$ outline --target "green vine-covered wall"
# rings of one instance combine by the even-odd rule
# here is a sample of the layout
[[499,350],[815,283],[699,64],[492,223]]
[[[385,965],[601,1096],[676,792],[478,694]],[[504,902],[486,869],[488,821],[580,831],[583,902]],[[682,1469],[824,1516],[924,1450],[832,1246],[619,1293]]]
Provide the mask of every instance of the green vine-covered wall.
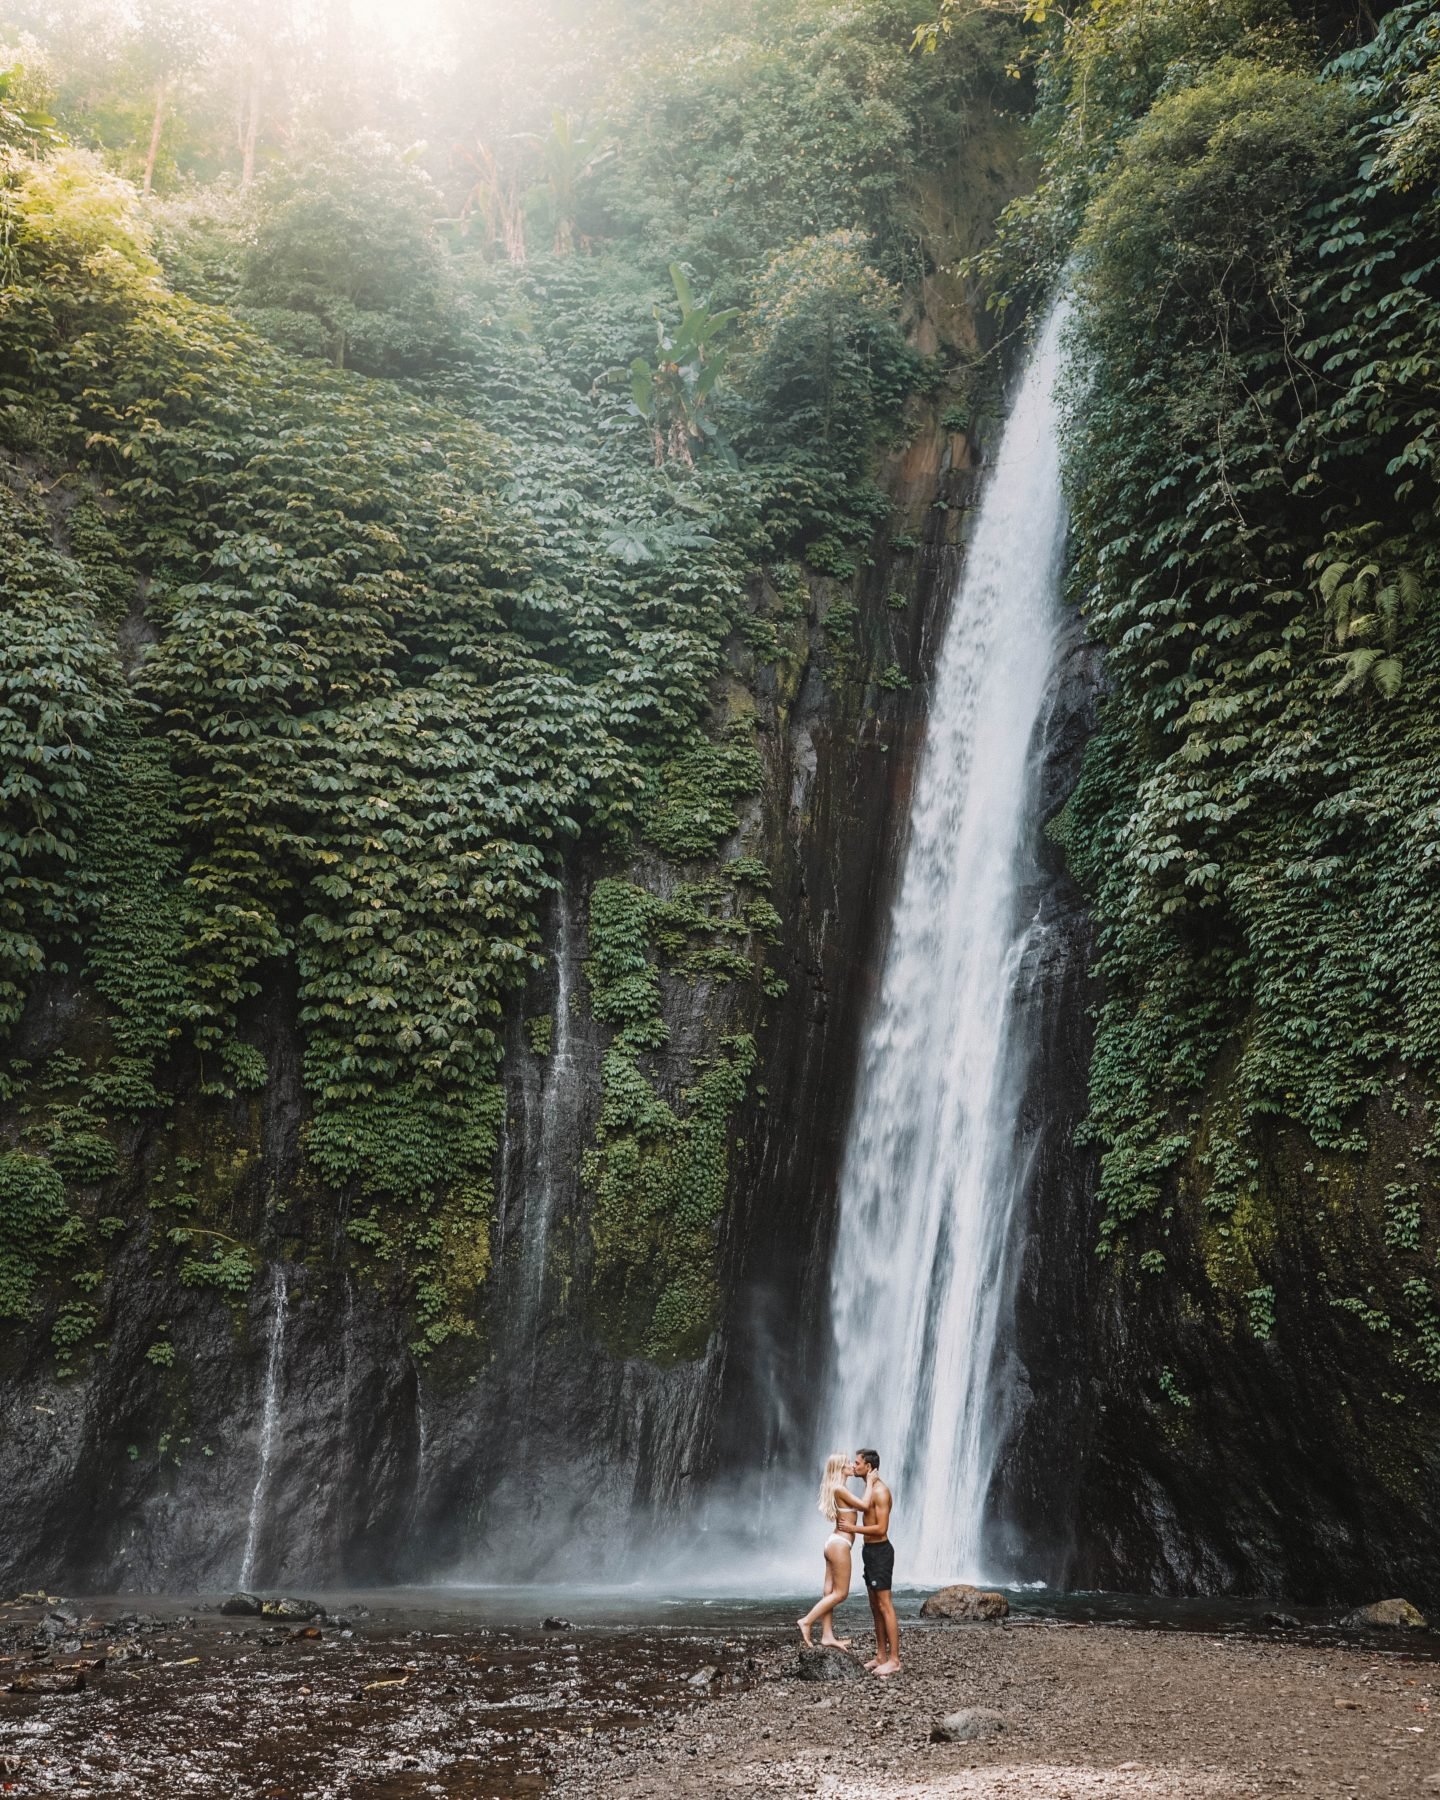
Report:
[[1440,439],[1433,380],[1440,327],[1435,102],[1440,36],[1431,6],[1391,6],[1375,26],[1324,8],[1259,1],[1107,3],[1046,12],[1030,42],[1042,176],[982,257],[1000,306],[1017,317],[1060,280],[1072,293],[1064,457],[1073,524],[1070,594],[1104,660],[1094,723],[1074,791],[1046,828],[1088,909],[1097,990],[1080,1156],[1094,1156],[1093,1272],[1083,1280],[1094,1356],[1086,1513],[1128,1518],[1128,1527],[1089,1533],[1087,1579],[1115,1580],[1114,1542],[1125,1529],[1149,1579],[1334,1591],[1329,1545],[1367,1518],[1369,1567],[1430,1569],[1428,1488],[1440,1451],[1437,942],[1429,873],[1436,853]]
[[[951,389],[959,351],[916,348],[914,280],[930,254],[895,205],[915,181],[896,153],[927,147],[951,166],[977,142],[996,164],[1009,127],[994,115],[1011,23],[986,20],[936,60],[911,54],[916,5],[829,17],[800,0],[750,20],[765,79],[740,79],[728,9],[706,10],[707,70],[616,11],[594,20],[617,64],[640,45],[655,101],[696,121],[682,143],[657,138],[627,79],[586,75],[613,148],[576,177],[574,219],[520,259],[479,229],[478,197],[366,131],[310,144],[294,167],[277,155],[247,197],[175,180],[170,198],[140,194],[58,74],[58,120],[0,105],[0,547],[6,567],[0,675],[0,1309],[14,1355],[42,1328],[64,1373],[81,1367],[126,1306],[114,1271],[138,1258],[158,1282],[217,1293],[239,1318],[258,1272],[278,1254],[321,1266],[332,1219],[350,1272],[403,1302],[416,1354],[466,1344],[482,1359],[502,1243],[496,1176],[507,1149],[506,1048],[551,959],[541,926],[562,881],[590,893],[588,981],[577,1001],[605,1039],[598,1120],[577,1171],[589,1196],[580,1309],[612,1352],[665,1364],[701,1353],[718,1319],[720,1235],[765,1018],[787,987],[770,963],[782,923],[768,896],[776,843],[754,824],[766,774],[754,688],[772,684],[787,704],[811,656],[812,570],[826,573],[828,675],[904,688],[894,642],[859,644],[852,600],[891,510],[872,474],[902,435],[907,401]],[[666,983],[708,1009],[699,1039],[666,1056]],[[997,197],[994,166],[945,226],[982,233]],[[724,162],[731,209],[719,223],[694,192]],[[548,1056],[556,1021],[534,1012],[521,1054]],[[775,188],[805,153],[826,178]],[[174,1372],[168,1338],[149,1360]]]

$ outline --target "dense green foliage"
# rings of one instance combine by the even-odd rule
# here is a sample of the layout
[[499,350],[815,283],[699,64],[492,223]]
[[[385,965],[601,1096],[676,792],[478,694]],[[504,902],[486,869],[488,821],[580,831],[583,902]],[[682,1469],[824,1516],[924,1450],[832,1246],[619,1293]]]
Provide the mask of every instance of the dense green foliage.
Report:
[[320,139],[262,176],[249,211],[234,298],[237,306],[271,336],[295,350],[376,375],[399,375],[423,367],[454,342],[455,320],[449,270],[430,224],[439,200],[426,176],[374,133],[358,132],[334,144]]
[[719,1303],[713,1267],[713,1237],[728,1188],[730,1118],[743,1098],[757,1057],[753,1038],[742,1034],[723,1039],[710,1066],[697,1067],[680,1115],[656,1093],[641,1064],[669,1040],[651,942],[658,944],[670,969],[712,983],[756,976],[764,964],[758,946],[774,939],[778,919],[763,897],[741,898],[759,880],[758,870],[737,860],[715,881],[683,885],[668,900],[620,879],[602,880],[591,897],[589,976],[595,1017],[615,1029],[602,1069],[603,1097],[595,1148],[586,1158],[586,1177],[593,1186],[597,1289],[607,1334],[615,1348],[667,1359],[701,1352]]
[[[1294,54],[1305,35],[1275,7],[1105,7],[1054,42],[1065,112],[1052,149],[1052,190],[1084,197],[1074,238],[1076,305],[1068,454],[1076,533],[1075,592],[1107,653],[1108,686],[1081,785],[1055,830],[1094,900],[1105,989],[1092,1072],[1090,1130],[1102,1148],[1103,1244],[1134,1243],[1142,1269],[1160,1274],[1177,1205],[1194,1210],[1212,1281],[1234,1297],[1237,1320],[1264,1337],[1275,1323],[1267,1268],[1277,1229],[1277,1144],[1291,1141],[1323,1205],[1384,1186],[1404,1366],[1433,1379],[1436,1304],[1415,1197],[1424,1159],[1440,1150],[1431,1121],[1440,1073],[1440,952],[1431,887],[1439,796],[1440,405],[1440,233],[1431,106],[1440,30],[1431,7],[1393,10],[1374,41],[1315,68]],[[1203,14],[1208,37],[1157,84],[1136,58],[1119,99],[1102,83],[1084,142],[1076,109],[1092,31],[1164,41]],[[1374,1301],[1337,1292],[1334,1303],[1352,1312]]]
[[[409,1279],[419,1349],[477,1332],[488,1271],[505,1031],[542,959],[539,918],[569,859],[608,865],[590,920],[593,1017],[614,1034],[592,1155],[595,1317],[615,1347],[663,1358],[698,1353],[711,1326],[731,1127],[757,1053],[743,1032],[694,1061],[670,1054],[659,980],[748,984],[748,1018],[785,985],[763,963],[778,924],[755,855],[719,863],[762,776],[753,715],[721,703],[727,641],[776,662],[794,651],[752,594],[804,588],[791,559],[850,574],[886,510],[867,473],[929,367],[904,342],[900,277],[924,267],[913,174],[921,152],[952,163],[982,134],[1012,28],[980,16],[935,59],[909,54],[921,4],[760,0],[748,7],[609,6],[544,8],[526,25],[457,26],[449,74],[413,67],[386,97],[307,41],[283,0],[236,24],[198,0],[87,36],[88,0],[18,12],[1,123],[0,514],[7,628],[0,654],[0,1009],[10,1199],[0,1209],[0,1311],[25,1315],[49,1274],[56,1351],[73,1360],[91,1331],[111,1249],[141,1231],[174,1280],[240,1300],[295,1196],[260,1189],[258,1119],[298,1031],[304,1191],[338,1194],[356,1259]],[[290,75],[241,88],[234,150],[214,128],[229,57],[241,73],[293,49]],[[75,1005],[62,1051],[27,1064],[27,1008]],[[129,1159],[139,1141],[158,1145],[147,1192]]]

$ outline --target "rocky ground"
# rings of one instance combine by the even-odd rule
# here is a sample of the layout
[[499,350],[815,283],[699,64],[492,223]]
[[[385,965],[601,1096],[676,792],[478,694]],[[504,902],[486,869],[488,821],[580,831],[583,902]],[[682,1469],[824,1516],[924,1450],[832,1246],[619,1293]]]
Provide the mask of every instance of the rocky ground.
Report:
[[[624,1794],[631,1800],[802,1794],[838,1800],[907,1800],[911,1796],[963,1796],[986,1800],[1235,1800],[1256,1796],[1413,1800],[1440,1787],[1440,1665],[1361,1649],[1095,1627],[1013,1624],[912,1630],[907,1634],[904,1674],[881,1684],[872,1678],[819,1685],[789,1679],[796,1657],[787,1649],[762,1656],[761,1681],[687,1716],[672,1731],[629,1747],[593,1742],[565,1760],[556,1785],[565,1796]],[[965,1708],[972,1716],[954,1725],[981,1734],[961,1741],[932,1742],[933,1722]]]
[[0,1795],[292,1800],[408,1800],[423,1795],[469,1800],[517,1800],[548,1791],[557,1762],[600,1734],[623,1742],[662,1733],[676,1716],[756,1673],[745,1644],[677,1629],[638,1635],[633,1629],[511,1628],[483,1627],[375,1610],[315,1617],[225,1618],[213,1610],[142,1612],[54,1601],[0,1606]]
[[[631,1800],[803,1794],[847,1800],[895,1800],[924,1795],[1003,1800],[1248,1800],[1252,1796],[1413,1800],[1440,1789],[1440,1665],[1392,1634],[1344,1647],[1302,1631],[1267,1638],[1037,1623],[906,1626],[904,1674],[884,1684],[862,1675],[819,1683],[800,1679],[796,1647],[783,1629],[767,1622],[733,1631],[598,1625],[505,1627],[384,1610],[310,1618],[225,1618],[210,1610],[137,1612],[30,1599],[0,1609],[0,1794],[351,1800],[475,1800],[622,1795]],[[936,1720],[963,1712],[951,1725],[958,1741],[931,1741]]]

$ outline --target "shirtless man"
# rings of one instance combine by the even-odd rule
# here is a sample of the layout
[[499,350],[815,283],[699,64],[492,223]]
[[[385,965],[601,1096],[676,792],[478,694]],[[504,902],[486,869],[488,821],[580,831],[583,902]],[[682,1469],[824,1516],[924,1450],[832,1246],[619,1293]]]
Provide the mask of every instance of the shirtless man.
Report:
[[865,1479],[865,1492],[859,1499],[860,1521],[855,1534],[862,1542],[862,1568],[875,1628],[877,1655],[865,1665],[876,1676],[887,1677],[900,1672],[898,1624],[891,1593],[895,1550],[887,1537],[893,1498],[888,1487],[879,1477],[879,1454],[873,1448],[856,1451],[849,1473]]

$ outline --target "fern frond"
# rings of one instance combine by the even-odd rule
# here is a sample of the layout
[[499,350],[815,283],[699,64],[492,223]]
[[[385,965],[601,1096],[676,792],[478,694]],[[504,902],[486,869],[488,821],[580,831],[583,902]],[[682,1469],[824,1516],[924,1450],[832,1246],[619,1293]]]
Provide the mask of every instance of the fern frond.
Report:
[[1371,671],[1371,676],[1376,687],[1385,698],[1393,698],[1402,685],[1403,669],[1401,657],[1391,655],[1382,658],[1375,663]]

